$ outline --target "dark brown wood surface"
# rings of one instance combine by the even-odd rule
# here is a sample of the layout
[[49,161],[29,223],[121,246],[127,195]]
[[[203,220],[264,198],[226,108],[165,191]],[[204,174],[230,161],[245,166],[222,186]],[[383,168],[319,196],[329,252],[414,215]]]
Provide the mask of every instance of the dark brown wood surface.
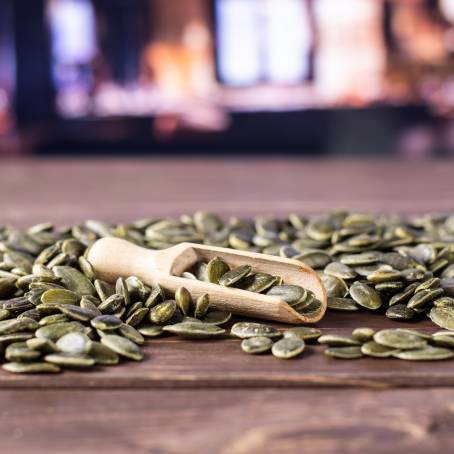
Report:
[[[237,340],[229,339],[212,342],[185,342],[170,337],[148,341],[145,361],[85,372],[68,372],[55,376],[13,376],[0,371],[1,452],[216,452],[234,453],[269,452],[384,452],[392,449],[430,452],[448,448],[452,440],[454,391],[445,387],[454,385],[454,362],[420,363],[367,359],[340,361],[325,357],[320,346],[310,345],[302,358],[291,361],[279,361],[269,356],[250,357],[242,353]],[[213,210],[225,216],[235,214],[245,216],[261,213],[320,212],[330,209],[349,208],[371,211],[385,210],[409,213],[454,211],[454,163],[350,162],[279,160],[180,160],[112,161],[88,160],[0,161],[0,223],[22,226],[49,220],[61,225],[91,218],[120,222],[143,217],[170,216],[199,209]],[[318,325],[328,332],[344,333],[360,325],[379,327],[400,325],[370,313],[354,314],[331,313]],[[433,331],[430,322],[424,321],[417,327]]]

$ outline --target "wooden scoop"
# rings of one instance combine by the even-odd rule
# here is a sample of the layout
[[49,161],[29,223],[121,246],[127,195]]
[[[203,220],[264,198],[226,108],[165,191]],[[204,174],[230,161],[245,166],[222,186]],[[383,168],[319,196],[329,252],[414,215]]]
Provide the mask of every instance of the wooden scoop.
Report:
[[[195,299],[205,293],[209,293],[211,306],[217,309],[247,316],[294,324],[313,323],[321,319],[327,308],[327,299],[326,292],[319,277],[313,269],[296,260],[245,251],[188,243],[182,243],[164,250],[155,251],[143,248],[118,238],[104,238],[95,242],[89,251],[87,259],[92,265],[98,278],[110,282],[115,282],[118,277],[136,276],[145,283],[152,286],[158,284],[164,289],[173,293],[179,287],[184,285]],[[207,262],[217,255],[232,268],[246,264],[251,265],[254,272],[263,272],[282,277],[285,283],[298,285],[311,290],[322,303],[322,310],[314,316],[300,314],[294,310],[284,301],[276,297],[181,277],[181,274],[191,268],[197,262]]]

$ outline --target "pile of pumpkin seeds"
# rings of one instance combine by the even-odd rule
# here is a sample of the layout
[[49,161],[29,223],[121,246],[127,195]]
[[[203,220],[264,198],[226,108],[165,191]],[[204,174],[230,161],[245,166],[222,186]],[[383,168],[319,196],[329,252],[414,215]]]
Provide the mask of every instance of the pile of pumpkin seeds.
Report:
[[292,359],[302,354],[305,349],[306,341],[312,341],[318,339],[322,333],[319,329],[307,327],[297,327],[281,331],[269,325],[251,322],[238,322],[231,327],[231,335],[242,339],[241,348],[245,353],[254,354],[262,354],[271,351],[274,357],[281,359]]
[[351,312],[363,310],[380,313],[392,320],[418,320],[428,314],[436,324],[448,329],[454,312],[454,215],[428,215],[408,217],[393,215],[359,213],[337,211],[323,216],[300,216],[292,213],[287,218],[259,217],[252,219],[232,218],[225,222],[213,213],[197,212],[192,216],[184,215],[178,220],[145,220],[125,226],[96,225],[98,233],[120,236],[150,248],[164,248],[186,241],[276,255],[301,261],[315,269],[319,274],[328,292],[328,309]]
[[285,284],[280,276],[274,276],[270,274],[261,272],[252,273],[252,266],[247,264],[230,269],[229,265],[218,257],[215,257],[207,263],[203,262],[198,263],[195,268],[194,273],[187,271],[182,273],[182,276],[189,279],[197,279],[206,282],[218,284],[225,287],[242,289],[248,291],[274,296],[288,303],[294,310],[303,315],[314,317],[322,311],[322,303],[311,290],[295,285]]
[[[193,339],[224,336],[225,332],[220,326],[229,320],[231,314],[209,310],[209,294],[194,301],[185,289],[179,289],[175,295],[166,295],[161,288],[147,286],[134,276],[119,280],[113,285],[96,279],[92,268],[85,258],[88,248],[100,237],[118,237],[151,249],[163,249],[185,241],[258,252],[296,259],[314,268],[319,274],[329,294],[328,309],[340,311],[372,311],[394,320],[417,321],[428,317],[444,330],[434,335],[418,348],[400,348],[401,358],[408,359],[412,351],[449,348],[454,328],[454,215],[430,215],[407,217],[339,211],[321,216],[301,216],[294,214],[281,218],[259,216],[254,219],[232,218],[226,221],[214,214],[200,211],[177,219],[144,219],[125,224],[111,224],[90,220],[76,225],[60,228],[46,222],[23,230],[0,225],[0,348],[5,359],[4,369],[14,372],[55,372],[68,367],[88,368],[98,364],[116,364],[122,359],[141,360],[143,355],[140,346],[146,337],[155,337],[167,332]],[[304,348],[299,341],[305,341],[301,334],[287,334],[281,336],[246,336],[241,348],[249,352],[270,351],[280,358],[301,354]],[[279,279],[272,276],[273,283],[260,291],[278,292],[279,296],[295,294],[289,301],[297,310],[313,304],[313,295],[304,290],[288,289]],[[219,285],[234,285],[240,269],[225,270],[217,276]],[[261,282],[261,277],[249,271],[236,281]],[[374,337],[374,342],[388,348]],[[427,353],[418,352],[420,360]]]
[[318,343],[329,346],[325,351],[325,355],[339,359],[356,359],[367,356],[377,358],[394,358],[412,361],[445,360],[454,357],[454,331],[438,331],[432,334],[428,334],[414,329],[386,329],[375,332],[372,328],[356,328],[350,336],[328,334],[318,337]]

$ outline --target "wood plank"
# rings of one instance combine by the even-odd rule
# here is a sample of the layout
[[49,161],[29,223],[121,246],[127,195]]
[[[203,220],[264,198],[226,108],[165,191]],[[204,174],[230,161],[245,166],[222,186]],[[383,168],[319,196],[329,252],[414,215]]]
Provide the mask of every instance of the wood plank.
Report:
[[420,390],[391,390],[375,393],[365,390],[272,390],[146,390],[44,390],[39,392],[26,390],[0,391],[0,451],[6,453],[47,453],[51,452],[78,453],[163,453],[208,454],[287,453],[312,452],[326,454],[409,452],[413,453],[450,452],[454,441],[454,389],[427,390],[422,395]]
[[0,222],[26,226],[44,220],[64,224],[90,218],[122,222],[149,216],[179,215],[184,212],[189,213],[199,209],[213,210],[225,215],[251,215],[264,213],[287,214],[291,212],[321,212],[331,209],[348,208],[372,211],[383,210],[405,212],[452,211],[454,162],[431,162],[427,163],[366,161],[315,161],[292,159],[224,159],[180,158],[176,160],[165,159],[141,160],[74,160],[66,159],[54,160],[2,161],[0,169],[0,204],[2,208]]
[[[172,160],[50,160],[2,161],[0,169],[0,225],[8,223],[25,226],[47,220],[65,224],[95,218],[120,222],[150,216],[173,216],[198,209],[214,210],[226,216],[234,214],[249,216],[259,213],[319,212],[342,207],[370,210],[384,210],[405,212],[452,211],[454,195],[453,162],[414,163],[390,162],[312,161],[281,159],[208,160],[200,158]],[[150,341],[145,349],[147,357],[143,363],[127,363],[115,368],[96,369],[91,372],[66,372],[57,376],[16,376],[0,371],[0,386],[13,388],[86,387],[135,388],[183,387],[348,386],[356,385],[380,387],[395,386],[441,386],[454,384],[454,361],[417,364],[394,360],[363,359],[354,361],[338,361],[324,356],[320,346],[310,346],[303,357],[294,361],[279,361],[269,356],[250,357],[240,351],[238,341],[226,340],[215,342],[187,342],[164,338]],[[344,314],[328,314],[319,326],[328,330],[344,332],[361,325],[381,328],[399,325],[373,313]],[[410,327],[433,327],[428,321]]]

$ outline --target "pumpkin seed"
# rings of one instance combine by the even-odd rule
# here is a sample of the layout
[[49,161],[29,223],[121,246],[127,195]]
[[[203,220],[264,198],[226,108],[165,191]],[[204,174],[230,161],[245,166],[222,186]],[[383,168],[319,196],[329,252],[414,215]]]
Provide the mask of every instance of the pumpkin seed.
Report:
[[268,290],[266,294],[270,296],[275,296],[291,305],[297,304],[297,303],[306,301],[307,295],[307,291],[303,288],[299,286],[295,285],[277,285]]
[[230,319],[232,315],[231,313],[222,311],[214,310],[213,311],[209,311],[206,315],[201,318],[201,321],[206,324],[221,325],[227,323]]
[[30,349],[38,351],[44,354],[53,353],[54,353],[58,352],[58,348],[56,344],[48,339],[44,338],[32,338],[27,340],[26,339],[26,344]]
[[388,347],[405,350],[418,349],[425,347],[427,345],[427,341],[419,336],[415,334],[408,331],[393,329],[387,329],[376,332],[374,336],[374,341],[379,344]]
[[454,352],[448,349],[440,347],[424,346],[426,347],[418,349],[410,350],[405,350],[398,352],[393,353],[394,357],[404,360],[417,361],[440,360],[447,359],[454,357]]
[[93,328],[105,331],[115,330],[120,327],[123,323],[121,319],[113,315],[101,315],[91,319],[90,323]]
[[276,358],[283,359],[290,359],[295,357],[299,355],[304,352],[305,346],[305,342],[301,338],[294,336],[287,336],[277,341],[273,344],[271,349],[272,353]]
[[407,321],[412,319],[415,315],[415,311],[409,307],[408,307],[404,304],[397,304],[390,307],[386,310],[386,317],[397,320]]
[[252,269],[250,265],[241,265],[223,274],[219,280],[219,284],[228,287],[233,286],[250,273]]
[[175,295],[175,300],[178,307],[183,314],[183,315],[187,315],[191,312],[192,306],[192,299],[191,295],[188,290],[184,287],[180,287],[176,290]]
[[22,363],[18,362],[8,362],[10,363],[3,364],[2,367],[5,370],[11,373],[31,374],[36,373],[57,373],[61,370],[58,365],[45,362]]
[[229,271],[229,266],[222,260],[218,257],[215,257],[209,261],[207,265],[206,271],[206,275],[209,282],[213,283],[218,284],[222,276]]
[[220,336],[224,334],[225,330],[216,325],[209,324],[205,324],[200,322],[195,323],[191,322],[182,322],[176,324],[164,326],[163,329],[164,331],[172,333],[184,338],[189,339],[201,339]]
[[392,357],[394,353],[400,352],[400,350],[392,347],[388,347],[380,344],[372,340],[363,344],[361,347],[361,351],[364,355],[369,356],[375,357],[382,358]]
[[281,333],[275,328],[271,326],[263,324],[251,322],[238,322],[233,325],[231,329],[231,335],[241,338],[241,339],[253,337],[268,337],[273,338],[280,337]]
[[361,328],[357,328],[352,331],[352,337],[360,342],[367,342],[372,340],[375,333],[375,332],[376,331],[371,328],[365,327],[359,327]]
[[98,312],[93,311],[88,309],[85,309],[79,306],[67,304],[58,305],[61,312],[69,317],[70,319],[83,322],[88,322],[93,318],[97,316]]
[[115,365],[119,363],[119,358],[118,354],[100,342],[89,340],[86,346],[86,352],[89,357],[93,358],[95,364],[104,365]]
[[35,331],[35,336],[39,338],[45,338],[55,342],[61,337],[66,334],[72,332],[84,332],[84,327],[81,323],[76,321],[57,323],[41,327]]
[[360,309],[353,299],[347,298],[342,298],[328,297],[328,301],[327,305],[328,309],[333,310],[350,312],[357,311]]
[[299,326],[301,327],[296,327],[288,329],[283,332],[283,337],[290,337],[295,336],[307,342],[313,341],[318,339],[322,334],[321,330],[315,328],[309,327],[305,327]]
[[330,334],[319,336],[318,341],[320,344],[327,345],[335,347],[354,346],[360,345],[361,342],[354,338],[340,335]]
[[139,345],[143,344],[144,342],[144,338],[140,332],[132,326],[128,324],[124,323],[118,329],[118,333],[122,335],[122,336]]
[[433,323],[447,330],[454,330],[454,307],[434,307],[429,311],[429,316]]
[[44,358],[47,363],[55,364],[59,366],[62,366],[70,368],[85,368],[93,366],[95,364],[95,360],[87,356],[82,355],[78,355],[67,353],[52,353],[45,356]]
[[242,350],[246,353],[253,354],[258,354],[266,352],[270,350],[273,344],[273,342],[270,338],[266,337],[253,337],[245,339],[241,342],[241,346]]
[[133,360],[139,361],[143,359],[143,354],[140,349],[135,343],[124,337],[116,335],[111,334],[107,334],[101,338],[101,343],[106,346],[113,351],[120,355]]
[[163,330],[162,326],[156,325],[145,324],[140,326],[139,326],[137,330],[142,336],[147,337],[156,337],[160,336],[163,332]]
[[56,345],[59,350],[64,353],[75,355],[79,355],[83,354],[86,350],[87,344],[90,340],[84,333],[76,332],[71,332],[64,335],[57,340]]
[[342,347],[330,347],[324,350],[325,355],[335,358],[342,359],[357,359],[363,357],[362,348],[358,346],[346,346]]
[[16,342],[18,343],[13,343],[7,346],[5,350],[5,357],[8,361],[17,362],[28,362],[36,360],[41,356],[40,352],[34,350],[29,348],[25,342]]
[[177,307],[175,300],[167,300],[155,306],[149,311],[149,319],[152,323],[161,324],[166,322],[171,319],[175,312]]
[[194,314],[195,318],[202,318],[207,314],[209,307],[210,302],[209,300],[209,296],[208,294],[204,294],[199,297],[196,299]]
[[380,295],[372,288],[366,284],[359,282],[355,282],[350,288],[350,294],[354,301],[359,305],[367,309],[371,310],[375,310],[379,309],[382,305],[382,300]]

